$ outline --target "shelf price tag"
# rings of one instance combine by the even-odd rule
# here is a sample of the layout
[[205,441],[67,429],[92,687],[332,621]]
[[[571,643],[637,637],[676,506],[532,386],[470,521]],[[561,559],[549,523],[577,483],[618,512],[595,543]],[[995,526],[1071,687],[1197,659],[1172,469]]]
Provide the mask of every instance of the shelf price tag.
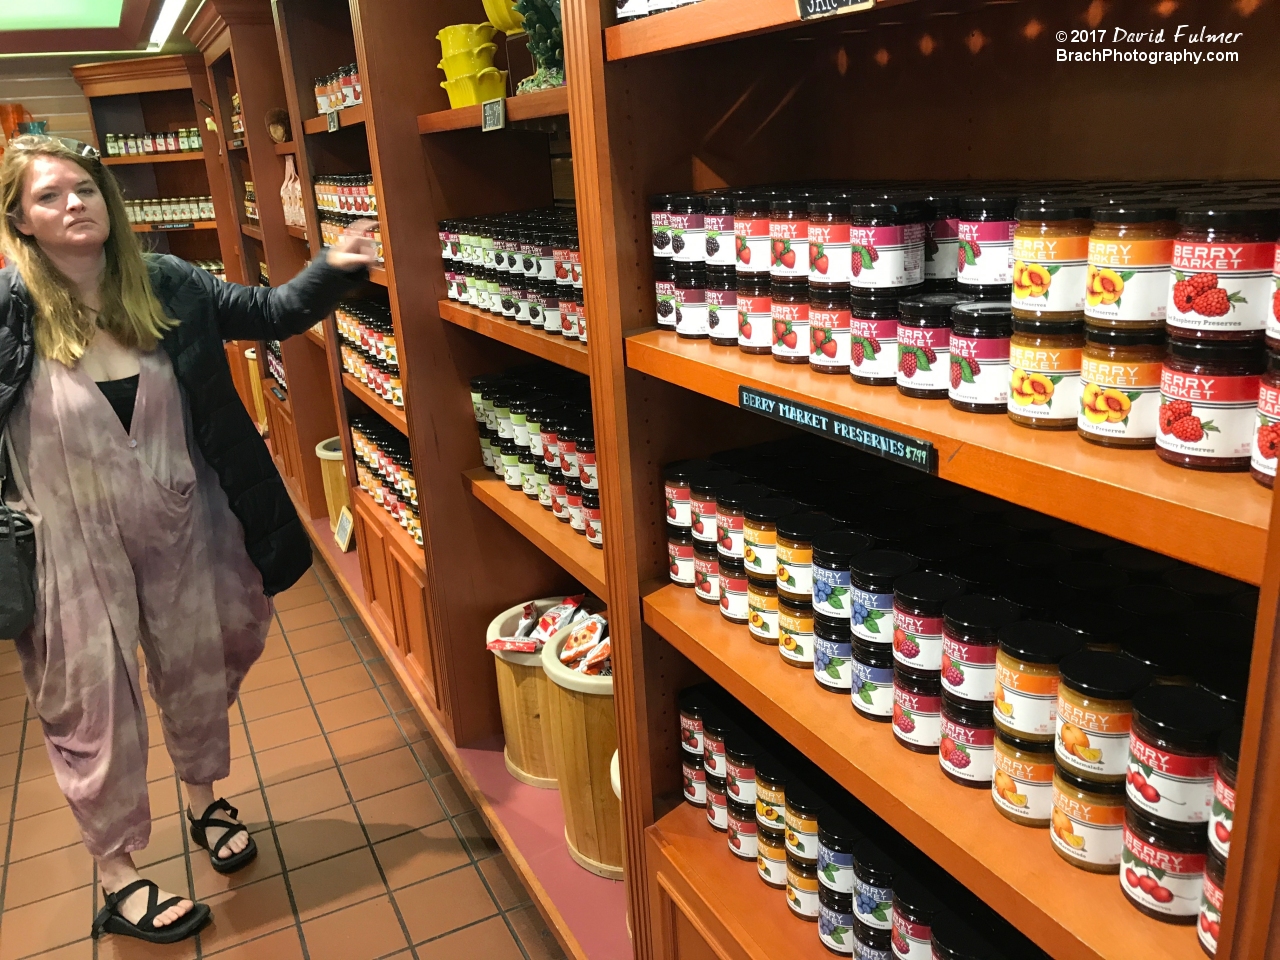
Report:
[[937,451],[931,442],[851,419],[829,411],[739,385],[739,407],[775,420],[927,473],[937,473]]
[[506,119],[505,98],[499,98],[493,100],[485,101],[481,104],[482,110],[482,132],[498,131],[506,126]]
[[180,222],[156,223],[151,224],[152,231],[181,230],[195,229],[195,223],[190,221]]
[[871,9],[875,6],[877,0],[797,0],[798,13],[801,20],[807,20]]
[[340,124],[340,120],[338,111],[329,111],[326,115],[326,124],[327,132],[333,133],[339,130]]

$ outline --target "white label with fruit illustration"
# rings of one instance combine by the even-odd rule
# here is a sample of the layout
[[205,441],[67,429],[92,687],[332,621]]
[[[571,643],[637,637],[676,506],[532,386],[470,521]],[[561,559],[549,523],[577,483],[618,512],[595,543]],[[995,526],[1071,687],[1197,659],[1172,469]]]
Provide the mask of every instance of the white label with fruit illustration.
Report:
[[910,693],[895,683],[892,721],[894,734],[898,739],[913,745],[925,747],[937,747],[941,739],[941,697]]
[[891,888],[874,886],[854,876],[854,914],[861,922],[874,929],[887,930],[892,928],[892,908],[893,892]]
[[817,367],[848,367],[850,363],[850,312],[846,309],[827,309],[811,307],[809,314],[811,344],[810,365]]
[[947,632],[944,625],[943,645],[941,664],[941,683],[944,690],[961,699],[990,702],[994,700],[995,677],[995,666],[998,647],[994,644],[972,644],[964,643]]
[[1234,788],[1226,784],[1215,770],[1212,802],[1209,826],[1209,840],[1214,849],[1224,858],[1228,857],[1230,849],[1230,840],[1234,817],[1236,795]]
[[770,644],[777,643],[779,635],[778,619],[779,615],[777,595],[769,596],[755,591],[749,582],[748,589],[748,624],[750,633],[756,638]]
[[788,862],[786,896],[788,905],[794,913],[802,917],[817,918],[820,910],[820,897],[817,881],[801,874]]
[[851,246],[851,283],[855,297],[862,290],[880,291],[916,285],[924,281],[925,228],[923,223],[870,227],[852,226],[849,231]]
[[1053,795],[1053,808],[1051,826],[1051,839],[1055,847],[1069,859],[1099,866],[1113,866],[1120,863],[1123,849],[1124,805],[1101,806],[1083,803],[1055,789]]
[[774,300],[771,308],[772,328],[772,352],[775,356],[808,358],[810,345],[809,320],[809,303],[785,303]]
[[1270,340],[1280,339],[1280,244],[1277,244],[1276,255],[1273,263],[1272,286],[1270,296],[1270,303],[1266,318],[1266,337]]
[[708,266],[734,266],[736,261],[735,230],[734,216],[730,214],[708,214],[704,216],[705,262]]
[[953,400],[968,403],[1006,405],[1008,400],[1009,374],[1009,338],[962,337],[952,333],[950,340],[949,398]]
[[856,587],[851,587],[852,608],[850,612],[852,632],[854,636],[871,643],[891,643],[893,638],[893,593],[875,594],[864,591]]
[[997,807],[1020,818],[1046,823],[1050,821],[1053,802],[1053,763],[1032,763],[1014,759],[1004,752],[996,751],[993,764],[992,797]]
[[748,572],[766,578],[776,578],[777,566],[776,530],[753,527],[743,531],[743,555],[744,564]]
[[1137,439],[1150,439],[1156,435],[1158,410],[1160,405],[1159,385],[1162,369],[1162,363],[1112,362],[1083,357],[1081,374],[1081,397],[1077,425],[1082,432],[1098,436]]
[[720,594],[719,586],[718,563],[713,553],[711,560],[704,560],[695,553],[694,571],[695,579],[694,587],[696,595],[705,601],[718,603]]
[[809,275],[809,225],[807,221],[774,221],[770,220],[770,275],[776,278],[800,278],[807,279]]
[[701,759],[705,749],[704,744],[702,722],[700,718],[690,717],[681,714],[680,718],[681,740],[684,749]]
[[872,717],[889,717],[893,715],[894,705],[894,672],[892,667],[881,668],[868,665],[855,659],[852,663],[851,689],[853,705],[859,711]]
[[852,277],[851,268],[852,251],[849,224],[818,224],[810,222],[808,231],[809,249],[809,281],[815,284],[848,285]]
[[707,803],[706,807],[707,819],[710,825],[717,830],[726,830],[728,821],[727,799],[723,791],[717,789],[709,784],[707,794]]
[[779,589],[790,595],[811,595],[813,587],[812,572],[812,547],[799,548],[777,545],[775,553],[776,561],[776,580]]
[[958,219],[943,219],[926,222],[923,263],[924,280],[947,280],[956,278],[958,269],[958,248],[959,242]]
[[719,577],[720,587],[720,607],[722,616],[733,622],[744,623],[748,621],[750,613],[748,598],[748,582],[745,576],[728,576],[722,570]]
[[834,619],[843,619],[849,617],[853,606],[850,573],[847,566],[837,569],[815,565],[813,569],[814,608],[816,613]]
[[703,263],[705,258],[705,215],[701,213],[677,213],[671,212],[666,214],[671,238],[671,246],[674,262],[682,262]]
[[716,539],[718,551],[722,557],[742,559],[744,555],[744,518],[740,515],[716,515]]
[[782,831],[785,826],[785,792],[757,782],[756,817],[758,824],[774,831]]
[[798,859],[810,863],[816,863],[818,856],[818,826],[816,818],[799,813],[790,807],[785,810],[785,840],[787,852]]
[[1126,240],[1090,239],[1088,246],[1088,264],[1085,285],[1084,313],[1087,317],[1124,322],[1148,322],[1165,319],[1169,295],[1169,271],[1174,243],[1172,239]]
[[690,338],[704,337],[708,335],[708,311],[704,289],[681,288],[676,286],[676,329],[677,333]]
[[1206,872],[1204,877],[1197,923],[1197,935],[1203,947],[1212,958],[1216,953],[1220,931],[1223,902],[1223,891]]
[[717,543],[716,526],[716,502],[714,496],[709,499],[704,499],[691,495],[690,502],[690,512],[692,532],[695,539],[709,543]]
[[1076,312],[1084,310],[1088,269],[1088,238],[1084,236],[1071,237],[1015,237],[1013,241],[1013,308],[1053,312]]
[[683,544],[669,543],[668,547],[669,555],[669,574],[672,581],[677,584],[692,586],[695,580],[694,561],[695,561],[693,544]]
[[852,913],[840,913],[821,903],[818,924],[819,939],[830,951],[838,955],[852,955],[854,942]]
[[883,319],[860,318],[851,312],[850,327],[850,372],[853,376],[890,383],[895,381],[898,361],[897,338],[897,318]]
[[1157,445],[1172,452],[1200,457],[1248,458],[1255,439],[1260,378],[1256,375],[1236,376],[1206,376],[1182,373],[1164,366],[1161,379],[1161,407],[1157,414]]
[[705,771],[701,763],[682,762],[683,785],[684,795],[687,801],[696,806],[704,806],[706,802],[706,784]]
[[692,522],[691,511],[691,498],[690,491],[687,485],[665,484],[666,515],[668,524],[677,527],[690,527]]
[[932,960],[931,940],[931,928],[927,925],[914,923],[894,910],[892,924],[891,945],[894,956],[900,960]]
[[708,775],[723,780],[727,777],[727,761],[724,741],[716,736],[704,734],[704,750],[703,759],[704,767]]
[[1182,329],[1232,331],[1264,330],[1272,310],[1272,296],[1275,286],[1272,276],[1277,246],[1272,242],[1210,244],[1175,240],[1171,267],[1166,320],[1169,327]]
[[1258,402],[1258,416],[1251,446],[1251,458],[1250,462],[1252,469],[1271,477],[1276,476],[1277,456],[1280,452],[1280,389],[1265,382],[1260,382]]
[[735,855],[748,860],[756,860],[758,856],[758,834],[757,825],[753,816],[742,818],[731,810],[728,815],[727,828],[727,842],[731,852]]
[[1073,422],[1077,419],[1081,390],[1082,348],[1055,348],[1033,347],[1011,344],[1010,356],[1009,412],[1022,417]]
[[845,894],[852,894],[854,889],[853,858],[852,854],[831,850],[820,842],[817,869],[819,882],[830,889]]
[[853,665],[851,644],[827,640],[815,635],[813,640],[814,650],[814,671],[817,682],[825,688],[840,692],[851,689]]
[[1115,713],[1081,709],[1062,696],[1060,691],[1057,706],[1055,753],[1066,767],[1085,777],[1118,778],[1126,774],[1129,761],[1129,740],[1132,717],[1130,712]]
[[943,633],[943,617],[921,617],[908,613],[895,603],[893,614],[894,621],[893,642],[894,657],[897,661],[919,670],[934,671],[941,669]]
[[898,341],[897,382],[899,386],[924,390],[946,391],[949,385],[950,365],[950,328],[916,327],[899,324],[897,329]]
[[1212,807],[1216,759],[1212,756],[1191,756],[1169,753],[1144,742],[1136,732],[1131,730],[1129,744],[1129,762],[1126,777],[1128,798],[1136,809],[1169,821],[1181,823],[1203,823],[1209,820]]
[[781,657],[795,666],[807,666],[813,663],[815,655],[812,611],[807,607],[803,614],[795,613],[796,608],[789,608],[780,611],[778,621],[778,646]]
[[1152,911],[1176,917],[1194,917],[1198,915],[1203,887],[1205,855],[1175,852],[1149,845],[1133,833],[1126,824],[1121,864],[1120,881],[1123,892],[1135,902]]
[[768,846],[758,841],[757,869],[761,879],[771,886],[779,888],[784,887],[786,882],[786,863],[785,854],[781,848],[777,848],[776,853],[781,856],[774,856],[775,850],[772,846]]
[[769,294],[758,296],[739,294],[737,298],[738,322],[738,345],[749,347],[771,347],[772,339],[772,300]]
[[958,222],[957,279],[961,285],[1004,285],[1013,283],[1013,246],[1016,221],[960,221]]
[[995,732],[993,727],[977,728],[956,723],[944,715],[941,719],[941,738],[939,746],[939,759],[943,770],[955,777],[977,783],[988,783],[993,777],[994,744]]
[[1039,675],[1019,672],[1008,667],[998,659],[996,667],[996,681],[994,693],[994,716],[998,722],[1013,732],[1035,736],[1046,736],[1055,734],[1059,679],[1058,675]]
[[708,315],[707,319],[709,335],[715,339],[736,342],[738,335],[738,311],[736,290],[709,289],[705,291]]
[[669,258],[673,256],[670,247],[670,226],[668,220],[668,212],[654,209],[651,213],[651,222],[653,257],[658,258]]
[[754,804],[756,799],[756,783],[754,766],[736,763],[726,758],[726,788],[728,797],[738,802]]
[[735,216],[734,225],[736,260],[736,270],[738,275],[767,275],[770,271],[770,222],[767,217],[743,219]]

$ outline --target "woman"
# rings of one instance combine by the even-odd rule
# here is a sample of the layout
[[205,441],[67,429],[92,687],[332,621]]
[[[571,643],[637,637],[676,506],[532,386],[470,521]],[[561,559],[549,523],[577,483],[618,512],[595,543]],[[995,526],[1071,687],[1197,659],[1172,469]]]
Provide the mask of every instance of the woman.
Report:
[[209,907],[162,891],[138,875],[130,854],[147,846],[150,830],[146,769],[148,741],[137,654],[140,645],[169,753],[184,784],[191,835],[221,873],[239,870],[257,856],[255,843],[231,806],[214,795],[213,784],[230,773],[228,710],[248,669],[262,652],[272,612],[270,597],[295,583],[312,562],[309,542],[267,451],[234,389],[222,341],[282,339],[302,332],[326,315],[374,261],[372,243],[350,233],[289,284],[271,290],[227,284],[173,256],[144,255],[128,221],[120,190],[91,147],[47,137],[21,137],[11,143],[0,164],[0,243],[11,265],[0,271],[0,428],[11,467],[3,498],[33,520],[37,545],[37,609],[34,623],[16,640],[30,703],[41,722],[55,774],[97,865],[106,901],[92,928],[165,944],[189,937],[209,921]]

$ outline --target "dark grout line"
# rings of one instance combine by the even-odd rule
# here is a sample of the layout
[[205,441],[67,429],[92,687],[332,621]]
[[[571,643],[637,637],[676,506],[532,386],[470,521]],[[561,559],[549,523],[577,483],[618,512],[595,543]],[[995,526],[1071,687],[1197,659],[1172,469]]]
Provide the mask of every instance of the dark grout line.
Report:
[[26,749],[26,737],[30,707],[29,701],[24,706],[17,761],[14,774],[14,783],[9,814],[9,819],[4,848],[4,860],[3,867],[0,871],[0,917],[4,910],[11,850],[16,822],[16,814],[23,761]]
[[[193,904],[198,902],[195,898],[193,869],[191,862],[192,845],[190,840],[185,817],[186,803],[183,787],[179,774],[175,770],[173,777],[178,794],[179,802],[179,828],[183,844],[183,856],[188,884],[188,894]],[[203,960],[203,947],[202,938],[196,936],[196,960]]]

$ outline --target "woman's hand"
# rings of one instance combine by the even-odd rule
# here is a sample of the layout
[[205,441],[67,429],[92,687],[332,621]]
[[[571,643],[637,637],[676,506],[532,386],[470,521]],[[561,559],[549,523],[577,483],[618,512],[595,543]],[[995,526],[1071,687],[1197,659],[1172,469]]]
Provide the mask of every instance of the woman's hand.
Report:
[[367,218],[356,221],[346,228],[341,237],[326,252],[327,263],[341,270],[353,272],[363,267],[369,268],[377,265],[376,244],[363,233],[377,222]]

